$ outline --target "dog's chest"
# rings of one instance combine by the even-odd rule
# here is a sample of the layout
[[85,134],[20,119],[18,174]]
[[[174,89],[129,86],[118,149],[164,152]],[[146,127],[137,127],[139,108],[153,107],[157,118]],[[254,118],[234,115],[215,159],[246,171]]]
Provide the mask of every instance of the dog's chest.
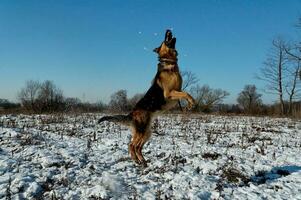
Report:
[[177,72],[161,72],[160,79],[160,81],[164,89],[173,90],[175,90],[180,91],[181,90],[182,80],[182,79],[179,73]]

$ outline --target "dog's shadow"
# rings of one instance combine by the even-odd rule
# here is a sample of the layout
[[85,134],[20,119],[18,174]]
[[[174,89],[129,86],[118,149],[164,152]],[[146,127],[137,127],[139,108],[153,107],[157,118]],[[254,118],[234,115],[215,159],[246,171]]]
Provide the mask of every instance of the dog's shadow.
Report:
[[274,181],[282,177],[287,176],[295,172],[301,171],[301,166],[291,165],[289,166],[274,167],[269,171],[259,171],[254,175],[250,177],[250,182],[251,182],[258,185],[263,184],[267,182]]

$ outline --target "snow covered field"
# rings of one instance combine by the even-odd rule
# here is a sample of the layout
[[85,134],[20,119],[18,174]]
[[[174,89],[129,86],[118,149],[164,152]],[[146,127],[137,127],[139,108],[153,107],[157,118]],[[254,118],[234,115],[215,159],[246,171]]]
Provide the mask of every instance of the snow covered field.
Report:
[[91,114],[83,115],[35,115],[31,116],[21,115],[0,116],[0,199],[144,199],[301,199],[301,121],[275,118],[195,115],[168,115],[160,116],[153,122],[153,134],[151,139],[144,148],[144,155],[149,162],[146,168],[139,167],[130,160],[128,152],[128,144],[131,136],[130,131],[125,127],[111,123],[95,124],[101,115]]

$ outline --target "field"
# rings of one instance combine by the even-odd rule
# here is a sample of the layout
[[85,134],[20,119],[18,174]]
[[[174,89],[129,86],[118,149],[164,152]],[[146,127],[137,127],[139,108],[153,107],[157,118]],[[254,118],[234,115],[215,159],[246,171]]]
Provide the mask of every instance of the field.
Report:
[[0,115],[0,199],[135,199],[301,199],[301,121],[283,118],[228,116],[200,115],[161,115],[153,122],[153,133],[151,139],[144,148],[144,154],[148,162],[148,167],[144,168],[136,165],[130,160],[127,146],[131,138],[130,130],[126,127],[111,123],[95,124],[102,114],[84,114],[80,115]]

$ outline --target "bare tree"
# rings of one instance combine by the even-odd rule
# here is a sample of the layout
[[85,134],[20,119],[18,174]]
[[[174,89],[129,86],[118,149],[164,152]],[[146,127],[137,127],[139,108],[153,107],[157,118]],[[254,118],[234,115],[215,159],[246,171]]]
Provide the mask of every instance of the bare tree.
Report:
[[22,106],[26,108],[27,110],[35,112],[49,112],[56,111],[62,107],[64,103],[63,100],[63,92],[51,81],[46,81],[41,84],[40,82],[31,80],[26,82],[25,87],[21,89],[22,90],[18,93],[18,97],[21,102]]
[[38,108],[37,106],[37,102],[39,94],[39,90],[41,85],[38,81],[28,80],[30,81],[26,81],[24,89],[23,87],[18,94],[18,98],[20,101],[23,107],[24,107],[28,110],[30,110],[36,112]]
[[[190,87],[192,87],[197,84],[199,80],[196,75],[196,74],[190,71],[182,71],[181,74],[183,80],[182,83],[182,90],[187,92],[188,91],[192,88]],[[180,110],[184,111],[182,110],[184,109],[182,108],[187,106],[187,101],[183,100],[179,100],[178,103]]]
[[[298,42],[297,41],[295,44],[288,45],[288,44],[283,47],[285,47],[285,51],[288,56],[288,58],[292,61],[298,62],[297,63],[301,61],[301,42],[299,46]],[[298,76],[301,81],[301,71],[300,67],[298,72],[297,70],[297,78]],[[295,76],[295,73],[294,74]]]
[[111,110],[117,112],[128,111],[129,109],[127,97],[127,91],[125,90],[120,90],[111,95],[111,100],[110,98],[109,106]]
[[300,95],[301,89],[301,82],[298,77],[299,77],[299,75],[301,67],[301,60],[297,59],[299,60],[293,58],[291,63],[287,69],[288,77],[285,88],[288,96],[289,97],[289,101],[288,114],[292,114],[293,103],[294,103],[293,101],[301,97]]
[[192,73],[194,72],[188,71],[182,71],[181,73],[183,80],[182,86],[182,90],[185,91],[189,90],[190,88],[191,87],[198,83],[199,79],[197,78],[196,74]]
[[[288,114],[292,114],[292,110],[294,102],[292,102],[296,99],[300,98],[300,93],[301,87],[300,83],[301,79],[301,68],[300,64],[301,60],[301,42],[295,41],[296,42],[292,42],[289,44],[285,44],[284,47],[285,52],[287,57],[289,61],[289,64],[287,68],[288,78],[286,82],[285,90],[286,90],[289,100],[288,99],[289,105],[288,110]],[[296,26],[299,30],[301,27],[301,16]]]
[[213,89],[211,88],[207,85],[205,85],[201,87],[200,85],[197,85],[191,88],[191,93],[195,100],[196,100],[196,104],[195,108],[197,111],[210,112],[213,106],[222,102],[224,98],[228,96],[229,94],[228,92],[221,89]]
[[40,110],[43,112],[51,112],[59,110],[60,108],[63,104],[64,99],[62,90],[57,87],[53,82],[53,81],[46,80],[41,84],[39,92],[39,102]]
[[281,114],[285,114],[284,92],[284,79],[286,78],[284,73],[287,61],[287,59],[285,51],[285,44],[283,40],[281,39],[275,39],[272,43],[272,47],[269,53],[268,57],[264,63],[264,66],[260,69],[260,73],[261,74],[257,75],[257,78],[266,82],[265,92],[278,95]]
[[257,89],[255,85],[245,85],[244,89],[240,92],[238,97],[237,100],[238,104],[243,108],[245,112],[254,114],[259,111],[258,110],[260,106],[262,103],[261,97],[262,95],[257,93]]

